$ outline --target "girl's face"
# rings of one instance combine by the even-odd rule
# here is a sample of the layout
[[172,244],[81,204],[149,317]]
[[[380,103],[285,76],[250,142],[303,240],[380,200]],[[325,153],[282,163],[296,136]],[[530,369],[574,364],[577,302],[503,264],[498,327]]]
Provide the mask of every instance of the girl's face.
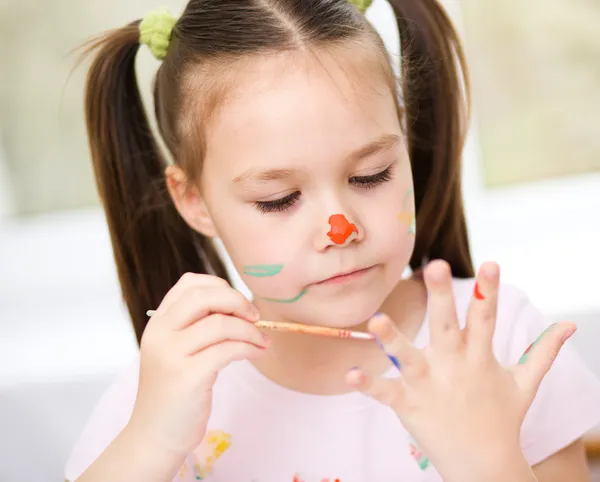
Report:
[[347,73],[359,67],[347,68],[325,56],[319,61],[275,56],[261,61],[246,72],[240,86],[218,111],[207,127],[207,154],[202,174],[201,190],[209,221],[224,244],[242,278],[253,293],[255,303],[264,319],[286,319],[305,323],[341,327],[357,326],[375,313],[400,279],[412,253],[414,241],[414,207],[410,164],[392,93],[383,78],[379,82],[359,80]]

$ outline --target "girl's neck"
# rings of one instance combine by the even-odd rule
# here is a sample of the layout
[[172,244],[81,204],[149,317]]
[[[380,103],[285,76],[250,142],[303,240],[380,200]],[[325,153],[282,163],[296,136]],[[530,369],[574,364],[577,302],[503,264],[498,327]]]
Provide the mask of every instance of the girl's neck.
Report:
[[[354,366],[359,366],[369,374],[380,375],[390,367],[390,362],[375,342],[342,339],[280,332],[269,332],[271,343],[266,356],[254,362],[255,367],[269,378],[280,385],[295,391],[324,395],[338,394],[350,391],[344,380],[345,373]],[[390,316],[396,323],[401,332],[411,340],[415,337],[424,319],[426,308],[426,291],[422,280],[418,276],[399,282],[379,310]],[[362,324],[352,329],[366,332],[366,325]]]

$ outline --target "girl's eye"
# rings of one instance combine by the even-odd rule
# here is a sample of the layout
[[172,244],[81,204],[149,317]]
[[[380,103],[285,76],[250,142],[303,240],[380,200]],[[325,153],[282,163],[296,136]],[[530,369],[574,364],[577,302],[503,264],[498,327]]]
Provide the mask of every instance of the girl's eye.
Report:
[[357,176],[350,178],[350,182],[356,186],[367,189],[373,188],[392,179],[392,164],[384,170],[376,174],[368,176]]
[[[257,201],[254,203],[257,209],[263,213],[282,212],[292,207],[299,198],[301,194],[298,190],[282,198],[270,201]],[[350,178],[350,183],[365,189],[371,189],[392,179],[392,164],[384,170],[376,174],[368,176],[356,176]]]
[[270,201],[258,201],[254,203],[258,210],[264,213],[277,212],[281,212],[286,210],[291,207],[297,201],[300,196],[300,192],[296,191],[282,198]]

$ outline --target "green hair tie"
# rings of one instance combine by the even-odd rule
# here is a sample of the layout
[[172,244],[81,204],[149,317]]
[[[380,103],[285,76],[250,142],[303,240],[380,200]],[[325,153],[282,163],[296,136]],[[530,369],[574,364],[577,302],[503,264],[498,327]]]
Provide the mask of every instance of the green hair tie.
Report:
[[139,25],[139,29],[140,35],[139,40],[140,44],[146,44],[153,56],[159,60],[163,60],[167,54],[172,32],[177,20],[170,12],[167,8],[160,8],[145,15]]
[[372,4],[372,0],[349,0],[352,5],[362,14],[365,14],[367,10],[371,5]]

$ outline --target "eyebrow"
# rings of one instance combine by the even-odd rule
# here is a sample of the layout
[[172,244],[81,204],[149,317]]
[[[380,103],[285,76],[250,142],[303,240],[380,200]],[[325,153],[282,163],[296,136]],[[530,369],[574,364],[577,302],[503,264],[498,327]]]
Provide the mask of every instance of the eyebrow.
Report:
[[[348,163],[355,163],[360,160],[375,154],[389,149],[395,145],[400,139],[399,135],[391,134],[386,134],[347,155],[345,161]],[[254,169],[250,169],[241,174],[233,179],[233,183],[242,183],[251,179],[257,181],[265,181],[286,180],[294,176],[297,170],[288,168],[276,168],[262,171],[258,171]]]

